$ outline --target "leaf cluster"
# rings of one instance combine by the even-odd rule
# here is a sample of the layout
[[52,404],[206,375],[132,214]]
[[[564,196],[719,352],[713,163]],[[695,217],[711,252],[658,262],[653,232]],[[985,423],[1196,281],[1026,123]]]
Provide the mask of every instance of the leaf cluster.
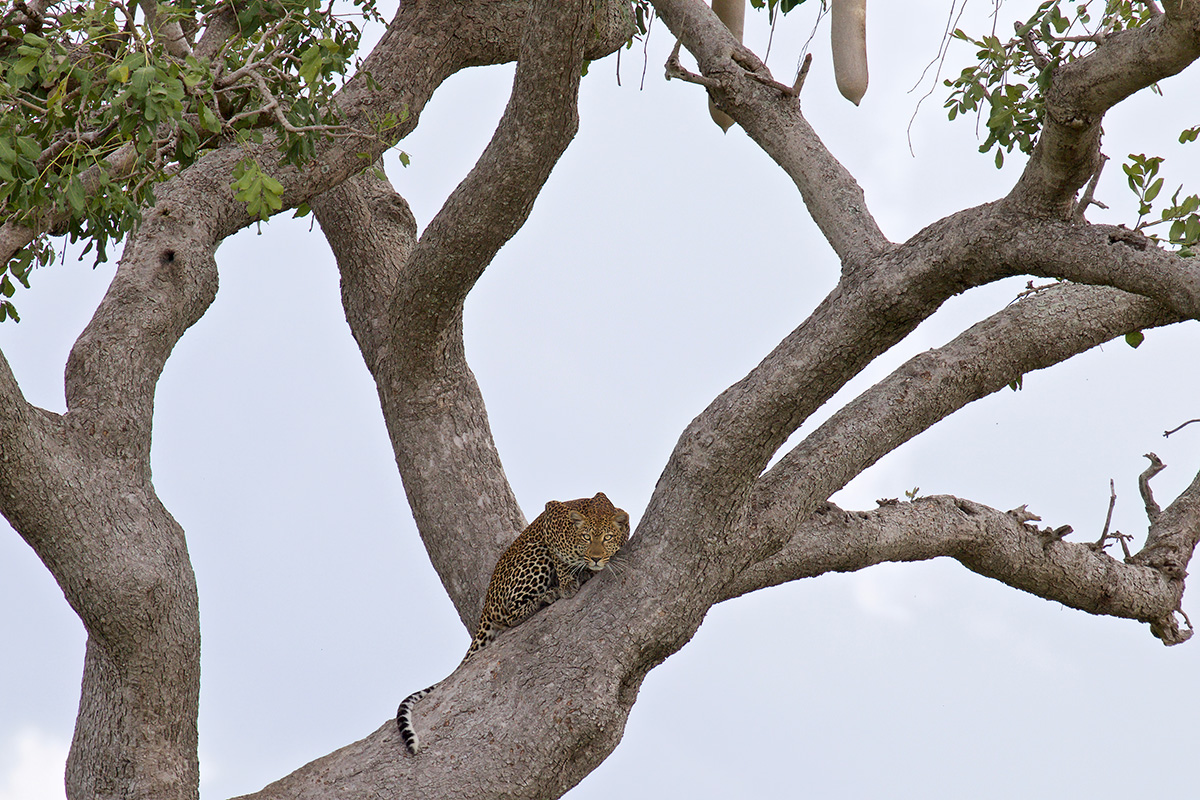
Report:
[[1097,18],[1093,19],[1094,8],[1100,0],[1045,0],[1024,23],[1015,25],[1014,35],[1004,41],[995,32],[976,38],[959,29],[954,30],[951,38],[975,45],[977,64],[964,68],[958,77],[943,82],[953,90],[945,103],[950,120],[973,113],[981,117],[986,110],[987,137],[979,149],[982,154],[994,150],[996,167],[1002,167],[1005,153],[1011,153],[1014,147],[1027,154],[1031,152],[1041,131],[1044,109],[1044,97],[1057,68],[1089,53],[1114,31],[1139,27],[1151,18],[1152,11],[1149,5],[1128,0],[1107,0]]
[[[1193,194],[1182,198],[1183,186],[1179,186],[1171,197],[1170,205],[1161,209],[1157,219],[1146,219],[1153,212],[1153,204],[1163,188],[1164,178],[1158,175],[1159,169],[1165,159],[1159,156],[1147,156],[1143,154],[1130,154],[1122,168],[1126,175],[1129,188],[1137,196],[1139,203],[1137,229],[1142,230],[1169,223],[1165,243],[1179,248],[1179,254],[1186,257],[1194,256],[1200,237],[1200,195]],[[1199,129],[1192,129],[1181,134],[1180,142],[1195,140],[1194,133],[1189,140],[1189,133]],[[1148,236],[1157,242],[1164,242],[1163,238],[1153,231]]]
[[[55,234],[88,241],[83,254],[95,247],[97,262],[107,258],[107,247],[140,221],[140,209],[154,202],[154,185],[190,165],[205,152],[222,144],[276,135],[282,162],[300,165],[311,157],[318,136],[337,135],[339,123],[332,99],[359,46],[360,28],[312,0],[255,0],[234,4],[221,0],[187,0],[158,4],[154,19],[148,20],[136,4],[91,0],[51,8],[35,19],[16,7],[0,15],[0,221],[32,230],[35,239],[0,270],[0,320],[18,317],[9,300],[14,279],[27,287],[32,266],[48,264],[54,257],[47,237]],[[219,15],[236,16],[234,32],[209,58],[192,54],[200,33]],[[158,33],[177,22],[187,43],[166,43]],[[364,16],[379,19],[372,0],[354,0]]]

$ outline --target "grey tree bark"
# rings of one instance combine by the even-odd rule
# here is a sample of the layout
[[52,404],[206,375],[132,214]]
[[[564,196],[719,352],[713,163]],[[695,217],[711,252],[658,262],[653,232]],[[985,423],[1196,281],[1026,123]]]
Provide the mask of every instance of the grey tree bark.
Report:
[[[854,178],[829,153],[791,96],[700,0],[657,0],[653,7],[699,63],[698,82],[789,176],[844,267],[841,278],[814,313],[686,427],[667,463],[618,574],[605,573],[498,640],[438,687],[417,710],[426,750],[408,758],[384,709],[379,729],[262,789],[253,798],[558,797],[613,752],[645,675],[689,640],[712,604],[780,582],[895,561],[951,556],[981,575],[1084,611],[1143,621],[1167,645],[1188,639],[1177,618],[1187,567],[1200,535],[1200,478],[1151,520],[1147,547],[1124,561],[1036,526],[1024,509],[1002,512],[968,500],[941,496],[851,513],[828,504],[829,497],[878,459],[957,409],[1038,370],[1131,331],[1200,318],[1200,266],[1123,229],[1088,224],[1073,213],[1075,195],[1097,167],[1099,124],[1108,108],[1200,57],[1200,0],[1170,0],[1154,23],[1110,37],[1092,55],[1056,70],[1047,99],[1047,127],[1024,173],[1007,197],[939,219],[906,242],[889,242],[876,225]],[[501,246],[520,228],[578,125],[577,97],[582,61],[611,52],[630,36],[629,8],[617,1],[405,2],[380,43],[338,98],[347,121],[408,111],[397,138],[412,130],[430,96],[449,75],[468,66],[518,60],[512,95],[495,135],[474,168],[419,237],[408,206],[386,180],[360,170],[388,144],[369,139],[324,145],[308,169],[281,169],[285,209],[310,202],[337,257],[346,316],[378,392],[409,503],[435,568],[468,629],[475,625],[491,565],[525,522],[503,469],[462,344],[463,300]],[[29,405],[0,354],[0,509],[51,571],[89,632],[80,709],[67,772],[70,799],[198,797],[197,726],[200,636],[196,590],[183,531],[154,495],[149,460],[155,386],[174,345],[205,312],[218,290],[217,245],[252,221],[230,192],[228,175],[242,153],[235,147],[214,150],[166,184],[126,245],[114,282],[72,351],[65,377],[68,411],[58,416]],[[919,355],[847,405],[769,467],[785,440],[841,387],[958,292],[1019,273],[1058,278],[1065,283],[1030,294],[939,349]],[[0,240],[19,243],[22,231],[7,225]],[[230,35],[219,16],[212,37]]]

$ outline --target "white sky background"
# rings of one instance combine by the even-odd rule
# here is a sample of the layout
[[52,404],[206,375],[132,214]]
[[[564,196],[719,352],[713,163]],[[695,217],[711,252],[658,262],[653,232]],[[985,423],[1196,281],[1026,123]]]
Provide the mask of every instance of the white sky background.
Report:
[[[730,798],[798,789],[820,798],[950,798],[1192,796],[1200,791],[1193,763],[1200,699],[1183,689],[1200,668],[1200,644],[1165,648],[1139,623],[1090,616],[1020,593],[942,560],[793,583],[717,606],[691,643],[648,676],[617,752],[568,796]],[[159,386],[153,457],[155,486],[187,533],[199,584],[203,639],[200,745],[203,796],[209,800],[250,792],[380,726],[407,693],[440,679],[456,666],[469,641],[422,550],[406,504],[373,388],[343,318],[332,255],[310,222],[280,219],[223,244],[218,300],[178,345]],[[673,39],[655,23],[641,91],[642,50],[622,51],[620,88],[613,58],[594,64],[582,86],[580,133],[553,174],[524,229],[503,249],[467,302],[465,336],[509,477],[530,519],[550,500],[606,493],[638,519],[681,428],[805,317],[836,281],[837,265],[788,178],[736,127],[725,136],[709,121],[701,88],[661,78]],[[1078,541],[1100,535],[1113,477],[1119,497],[1113,526],[1142,538],[1146,525],[1135,481],[1152,449],[1170,466],[1154,483],[1163,506],[1200,470],[1199,428],[1163,440],[1161,432],[1197,415],[1196,325],[1150,332],[1139,350],[1114,342],[974,404],[884,459],[834,498],[848,508],[872,508],[876,498],[949,492],[1006,510],[1025,503],[1050,526],[1072,524]],[[947,122],[940,83],[915,119],[910,156],[906,128],[922,89],[908,93],[939,46],[948,2],[872,3],[868,28],[872,85],[859,109],[835,94],[824,22],[803,100],[808,119],[865,188],[868,203],[889,238],[900,241],[945,214],[1004,195],[1024,162],[1018,154],[998,173],[970,121]],[[10,531],[0,540],[0,800],[61,799],[61,771],[77,705],[85,633],[51,578],[26,545]],[[403,146],[413,160],[388,172],[423,226],[474,162],[507,102],[512,68],[461,73],[440,90]],[[0,325],[0,344],[32,403],[62,411],[62,365],[113,273],[72,259],[34,274],[34,291],[17,295],[23,323]],[[1200,144],[1175,145],[1179,130],[1195,124],[1200,75],[1195,68],[1114,110],[1105,121],[1108,165],[1097,195],[1114,209],[1091,219],[1133,222],[1137,212],[1118,164],[1130,153],[1166,154],[1164,199],[1182,182],[1200,191]],[[1014,298],[1025,278],[959,296],[839,396],[843,402],[915,353],[942,343]],[[805,9],[780,22],[768,63],[788,83],[814,16]],[[988,29],[989,4],[976,2],[961,23],[976,34]],[[767,17],[750,14],[746,43],[764,53]],[[972,56],[972,47],[956,44],[942,76],[954,76]],[[1011,1],[996,27],[1005,32],[1028,8]]]

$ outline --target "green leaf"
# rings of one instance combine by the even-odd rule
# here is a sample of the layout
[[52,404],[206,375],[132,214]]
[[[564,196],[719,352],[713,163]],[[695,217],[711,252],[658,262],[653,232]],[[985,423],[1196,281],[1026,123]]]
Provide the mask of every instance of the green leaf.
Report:
[[270,193],[277,196],[281,195],[284,189],[283,185],[277,180],[269,175],[263,174],[262,179],[264,189]]
[[1200,242],[1200,217],[1193,215],[1186,220],[1185,229],[1184,240],[1189,243],[1193,243]]
[[135,96],[141,97],[145,97],[148,91],[150,84],[156,75],[157,71],[155,67],[147,65],[140,67],[134,71],[132,76],[131,87]]
[[1144,198],[1147,203],[1151,202],[1159,193],[1163,185],[1164,179],[1160,177],[1147,188],[1145,193]]
[[305,50],[301,57],[301,66],[298,72],[299,75],[306,85],[311,85],[316,82],[317,75],[324,63],[323,59],[322,50],[318,45],[314,44]]
[[31,161],[35,161],[41,156],[42,150],[35,140],[26,136],[19,136],[17,139],[17,144],[23,155]]
[[[0,160],[9,164],[15,164],[17,157],[10,140],[6,137],[0,137]],[[8,179],[11,180],[11,173]]]
[[1144,334],[1140,331],[1133,331],[1126,334],[1124,338],[1127,344],[1131,347],[1135,349],[1141,345],[1144,340]]
[[7,275],[2,276],[4,277],[0,277],[0,294],[11,299],[15,292],[15,288],[12,284]]
[[68,202],[76,215],[82,215],[86,207],[86,198],[80,181],[76,178],[73,178],[68,182],[65,194]]
[[201,125],[205,130],[214,133],[219,133],[221,130],[221,125],[219,120],[216,115],[207,105],[201,104],[198,108],[199,117]]
[[1004,159],[1003,154],[1003,150],[997,148],[995,159],[995,165],[997,169],[1002,168]]
[[30,73],[37,65],[39,58],[32,56],[25,56],[18,61],[11,69],[14,76],[24,76]]

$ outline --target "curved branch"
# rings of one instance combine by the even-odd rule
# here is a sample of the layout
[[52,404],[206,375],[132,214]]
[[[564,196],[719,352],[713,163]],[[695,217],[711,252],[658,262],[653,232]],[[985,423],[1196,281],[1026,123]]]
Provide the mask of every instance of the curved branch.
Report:
[[696,58],[701,72],[711,83],[710,92],[722,110],[732,117],[795,182],[812,217],[848,269],[887,250],[890,245],[867,208],[863,191],[852,175],[831,154],[802,115],[797,96],[780,90],[763,63],[737,40],[706,4],[697,0],[654,0],[653,5],[671,31]]
[[[1160,635],[1158,631],[1174,627],[1174,612],[1179,608],[1184,586],[1182,580],[1161,570],[1133,563],[1124,564],[1086,544],[1060,541],[1025,523],[1027,513],[1004,512],[952,496],[933,496],[887,506],[868,512],[848,512],[827,503],[808,518],[790,524],[790,541],[784,549],[748,569],[729,587],[725,600],[763,587],[831,572],[851,572],[884,562],[911,562],[951,556],[972,571],[1043,598],[1087,612],[1148,622],[1166,645],[1183,641]],[[764,519],[761,524],[782,523],[778,518]]]
[[1090,284],[1110,286],[1149,298],[1185,317],[1200,320],[1200,265],[1195,258],[1185,258],[1163,249],[1139,232],[1116,226],[1077,224],[1052,219],[1040,220],[1029,219],[1021,235],[1000,239],[990,254],[1000,262],[1020,266],[1020,272]]
[[1154,302],[1109,288],[1064,284],[1030,295],[968,329],[945,346],[919,354],[837,412],[763,475],[754,489],[754,518],[767,514],[794,525],[877,460],[963,406],[1002,389],[1028,372],[1053,365],[1124,333],[1179,321]]
[[529,10],[510,101],[493,137],[477,163],[414,245],[415,224],[403,201],[389,185],[364,174],[312,203],[339,261],[348,320],[376,381],[409,502],[432,560],[469,630],[476,624],[487,579],[499,553],[526,524],[507,480],[492,438],[481,393],[467,365],[462,342],[462,305],[467,294],[499,249],[524,223],[540,190],[577,129],[577,95],[583,56],[594,36],[593,5],[554,3]]
[[[335,254],[341,277],[342,299],[349,325],[376,383],[386,423],[413,514],[434,563],[444,566],[440,573],[467,629],[474,632],[488,575],[500,552],[527,523],[505,476],[492,436],[481,392],[464,359],[461,343],[447,350],[439,385],[419,393],[406,388],[410,383],[391,379],[389,372],[396,357],[393,340],[390,300],[402,283],[414,281],[405,268],[416,241],[416,224],[406,203],[387,182],[368,170],[312,200],[312,207]],[[418,404],[413,397],[417,395],[437,400]]]
[[1117,32],[1105,38],[1095,51],[1055,70],[1045,100],[1045,119],[1039,140],[1025,169],[1005,201],[1034,215],[1068,218],[1074,196],[1099,166],[1100,123],[1106,111],[1132,94],[1181,71],[1200,56],[1200,3],[1196,0],[1173,0],[1165,4],[1165,11],[1137,29]]
[[1181,580],[1187,575],[1186,568],[1200,539],[1200,474],[1166,509],[1153,517],[1149,536],[1143,549],[1132,557],[1133,563],[1151,566],[1174,578]]
[[438,341],[456,326],[465,297],[501,246],[523,225],[549,174],[578,129],[577,99],[584,45],[590,22],[590,8],[556,5],[544,10],[549,19],[531,11],[538,22],[525,28],[510,100],[495,133],[472,170],[448,198],[418,242],[407,269],[409,279],[400,285],[392,301],[395,340],[405,342],[405,374],[416,371],[422,378],[437,369]]

